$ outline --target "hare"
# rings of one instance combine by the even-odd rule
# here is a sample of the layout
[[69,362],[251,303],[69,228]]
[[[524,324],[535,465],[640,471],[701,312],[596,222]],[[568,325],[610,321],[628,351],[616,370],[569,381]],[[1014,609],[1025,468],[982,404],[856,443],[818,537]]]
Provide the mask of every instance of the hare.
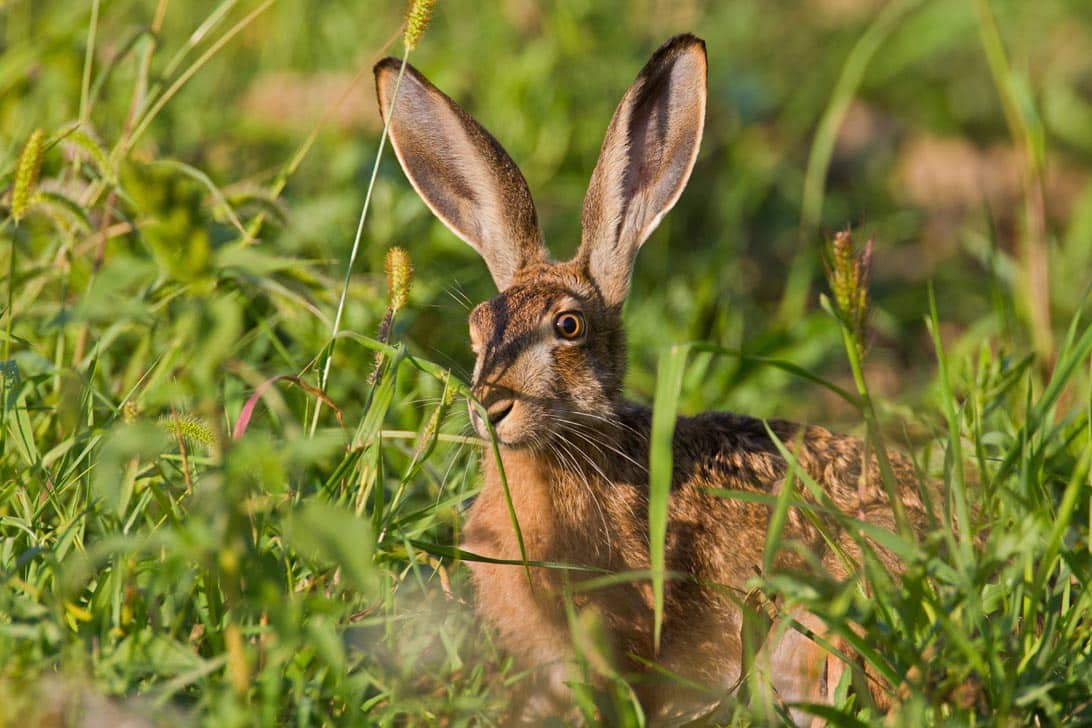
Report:
[[[655,51],[614,112],[583,204],[581,245],[572,260],[556,263],[547,252],[527,183],[515,163],[488,132],[414,68],[390,57],[375,66],[379,102],[397,157],[407,177],[434,214],[483,257],[500,293],[470,313],[469,333],[476,360],[471,388],[496,436],[528,560],[587,565],[611,572],[649,570],[648,506],[650,409],[624,399],[625,341],[622,313],[636,253],[681,194],[695,164],[705,120],[707,64],[703,40],[680,34]],[[677,419],[666,548],[667,571],[685,575],[666,584],[662,642],[655,650],[652,585],[639,578],[604,589],[567,592],[581,573],[532,566],[530,580],[520,565],[470,562],[478,611],[508,649],[528,667],[544,666],[518,713],[523,720],[570,715],[569,668],[574,654],[565,599],[596,616],[650,719],[664,724],[709,717],[740,681],[743,668],[743,594],[762,564],[771,506],[714,495],[710,488],[778,494],[789,467],[769,433],[773,432],[841,510],[890,530],[895,524],[876,462],[859,441],[818,428],[718,412]],[[778,697],[787,703],[824,700],[837,683],[837,662],[800,632],[775,623],[761,653]],[[487,448],[482,491],[470,510],[462,547],[475,554],[509,561],[522,558],[496,462]],[[782,536],[810,550],[782,548],[775,566],[803,569],[814,563],[841,579],[848,571],[807,517],[793,508]],[[926,522],[910,463],[891,454],[901,500],[916,529]],[[470,415],[478,435],[489,439],[491,429],[473,407]],[[818,618],[795,613],[794,619],[821,632]],[[659,681],[652,663],[684,679]],[[855,541],[838,531],[844,550],[859,555]]]

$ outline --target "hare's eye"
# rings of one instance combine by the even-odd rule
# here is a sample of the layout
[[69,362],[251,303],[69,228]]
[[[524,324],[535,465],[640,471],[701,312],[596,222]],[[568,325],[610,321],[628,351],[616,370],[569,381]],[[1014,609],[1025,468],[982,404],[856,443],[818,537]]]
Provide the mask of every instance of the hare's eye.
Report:
[[584,335],[586,328],[584,317],[580,312],[573,311],[559,313],[555,319],[555,329],[557,333],[561,338],[569,340],[575,340],[580,338]]

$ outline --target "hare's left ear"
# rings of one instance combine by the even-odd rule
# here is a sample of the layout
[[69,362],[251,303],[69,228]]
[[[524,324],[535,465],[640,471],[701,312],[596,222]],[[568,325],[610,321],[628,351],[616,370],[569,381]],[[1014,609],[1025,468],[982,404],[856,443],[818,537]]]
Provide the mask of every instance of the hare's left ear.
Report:
[[529,189],[523,175],[496,139],[451,99],[441,92],[408,63],[399,81],[401,61],[388,57],[374,67],[377,89],[383,119],[389,122],[390,138],[403,170],[426,204],[445,225],[482,255],[500,291],[508,287],[519,270],[548,258]]
[[577,254],[609,305],[620,305],[627,296],[635,254],[680,196],[694,166],[702,136],[705,116],[707,63],[704,42],[693,35],[680,35],[669,40],[655,52],[620,102],[612,118],[584,201],[582,242]]

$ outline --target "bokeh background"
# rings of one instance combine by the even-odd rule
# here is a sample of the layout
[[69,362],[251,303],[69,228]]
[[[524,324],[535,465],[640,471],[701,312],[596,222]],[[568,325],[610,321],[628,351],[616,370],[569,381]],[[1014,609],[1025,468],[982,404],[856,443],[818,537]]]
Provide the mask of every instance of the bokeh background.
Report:
[[[698,338],[794,361],[844,380],[833,321],[816,313],[821,241],[845,226],[875,240],[871,372],[880,391],[913,403],[933,359],[922,322],[931,280],[951,339],[999,305],[1019,318],[1017,253],[1022,232],[1022,141],[1012,137],[986,54],[975,2],[840,0],[697,2],[467,2],[444,0],[412,61],[495,133],[526,173],[554,254],[565,257],[575,248],[583,192],[613,107],[650,52],[673,33],[690,31],[707,39],[710,62],[710,106],[702,152],[689,189],[640,255],[628,316],[631,332],[631,392],[649,398],[656,354],[669,342]],[[380,130],[368,66],[385,53],[396,53],[402,3],[277,0],[205,64],[165,107],[137,145],[136,152],[184,160],[230,191],[267,187],[322,118],[322,131],[276,202],[284,219],[262,231],[262,246],[310,262],[335,281],[347,259]],[[989,3],[1008,56],[1012,84],[1045,157],[1044,185],[1054,321],[1067,321],[1092,269],[1092,10],[1083,0],[997,1]],[[481,261],[427,214],[387,150],[367,223],[346,322],[351,330],[374,331],[383,254],[392,243],[408,249],[418,270],[412,305],[398,325],[418,351],[466,370],[462,298],[477,302],[493,292]],[[3,11],[5,50],[0,76],[0,144],[9,166],[30,130],[77,119],[89,3],[9,2]],[[107,79],[96,72],[90,123],[104,140],[118,136],[125,123],[136,67],[117,61],[151,40],[136,33],[155,22],[156,2],[118,2],[102,3],[95,69],[118,64]],[[777,371],[719,361],[715,371],[694,378],[687,407],[723,406],[765,414],[818,417],[837,403],[803,391]],[[244,3],[165,3],[153,72],[170,60],[213,13],[242,14]],[[839,80],[858,72],[860,81],[836,130],[819,141],[833,144],[820,204],[805,210],[805,177],[824,113],[840,102]],[[874,38],[875,52],[858,55]]]

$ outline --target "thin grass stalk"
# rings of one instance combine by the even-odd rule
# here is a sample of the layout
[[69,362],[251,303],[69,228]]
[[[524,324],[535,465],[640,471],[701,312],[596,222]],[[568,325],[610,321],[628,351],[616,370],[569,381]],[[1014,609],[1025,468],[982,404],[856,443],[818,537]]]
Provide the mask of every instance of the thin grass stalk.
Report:
[[873,246],[873,240],[869,240],[860,253],[856,252],[851,233],[846,230],[836,234],[830,244],[828,252],[827,277],[834,300],[822,297],[823,306],[831,312],[838,321],[858,396],[858,407],[865,419],[867,434],[862,452],[862,485],[868,476],[870,451],[875,453],[885,491],[888,496],[898,531],[905,538],[913,538],[898,490],[898,486],[863,370],[863,360],[866,350],[866,331],[870,308],[869,284]]
[[960,552],[965,565],[971,563],[971,531],[970,512],[967,500],[961,437],[960,419],[955,406],[955,396],[952,390],[947,360],[939,332],[939,323],[934,290],[931,282],[928,289],[930,312],[927,322],[936,353],[939,379],[942,389],[943,403],[949,431],[949,452],[954,473],[954,496],[957,523],[951,525],[960,546]]
[[799,233],[802,252],[795,257],[788,274],[779,310],[779,319],[785,323],[799,319],[805,306],[814,259],[808,242],[814,238],[820,222],[825,193],[825,183],[838,133],[870,63],[886,39],[896,27],[899,20],[922,0],[897,0],[887,3],[850,50],[821,119],[812,144],[805,172]]
[[186,42],[167,63],[162,73],[163,78],[171,78],[188,53],[200,43],[210,31],[214,29],[224,18],[233,7],[237,4],[238,0],[226,0],[216,7],[189,36]]
[[[840,320],[844,344],[857,391],[862,413],[865,419],[868,438],[878,463],[883,481],[900,535],[910,540],[913,536],[905,510],[897,488],[898,484],[892,468],[873,402],[864,375],[860,344],[844,322]],[[867,472],[868,447],[865,447],[864,457],[867,463],[862,463],[863,472]]]
[[[789,467],[782,481],[779,492],[768,523],[762,566],[764,576],[768,576],[773,572],[774,560],[781,543],[781,537],[787,521],[788,512],[797,490],[796,483],[799,466],[797,459],[793,458],[788,462]],[[802,430],[798,438],[797,446],[802,445],[804,434]]]
[[[134,123],[147,98],[148,81],[151,71],[151,61],[157,47],[168,0],[159,0],[149,31],[150,43],[139,60],[139,66],[134,83],[133,91],[120,140],[113,152],[113,166],[116,170],[118,149],[124,149],[127,154],[132,136]],[[109,238],[105,233],[112,223],[118,191],[117,182],[103,179],[89,185],[84,196],[83,204],[89,208],[98,198],[105,186],[110,186],[100,221],[92,268],[85,290],[85,294],[91,291],[98,277],[98,273],[105,261],[106,248]],[[85,321],[79,328],[73,350],[73,365],[78,367],[84,356],[90,331],[90,323]]]
[[[358,255],[366,218],[370,205],[383,153],[389,133],[389,127],[395,111],[398,92],[404,73],[409,52],[408,46],[403,52],[402,61],[393,91],[389,114],[383,126],[378,149],[372,170],[361,211],[343,282],[343,286],[336,311],[331,333],[330,342],[326,348],[325,359],[320,377],[319,388],[325,393],[331,368],[335,342],[339,332],[354,265]],[[310,428],[310,436],[314,436],[318,426],[318,421],[321,411],[321,406],[316,406]]]
[[85,51],[84,64],[81,77],[81,91],[78,120],[81,126],[86,125],[89,119],[90,110],[89,106],[90,84],[95,49],[96,45],[100,0],[92,0],[91,15],[88,31],[87,42],[87,47]]
[[[10,220],[13,224],[13,228],[17,228],[21,220],[32,206],[37,186],[44,149],[44,133],[39,129],[31,133],[17,162],[11,194],[10,215],[3,223],[5,227]],[[17,251],[16,238],[16,230],[13,229],[10,238],[9,273],[7,277],[8,290],[7,305],[6,337],[4,344],[4,367],[10,360],[10,348],[12,339],[14,294]]]
[[492,454],[498,469],[498,473],[501,483],[507,509],[516,537],[521,560],[529,587],[533,594],[536,590],[535,585],[531,575],[529,562],[526,552],[525,543],[512,497],[502,458],[496,433],[486,411],[476,400],[473,404],[478,408],[479,412],[489,431]]
[[176,408],[172,405],[171,409],[174,426],[172,427],[179,450],[186,489],[186,495],[192,495],[193,491],[193,483],[186,445],[182,427],[178,426],[179,415]]
[[1013,144],[1023,153],[1021,175],[1023,188],[1024,222],[1020,243],[1023,285],[1032,342],[1043,372],[1048,372],[1053,365],[1055,349],[1050,309],[1049,253],[1047,245],[1043,171],[1045,163],[1045,146],[1042,129],[1035,118],[1028,119],[1030,113],[1023,110],[1013,85],[1013,75],[996,20],[987,0],[974,0],[979,36]]
[[[15,264],[17,252],[16,237],[13,231],[10,239],[9,262],[9,271],[7,277],[7,295],[5,331],[4,352],[3,362],[4,370],[0,375],[6,390],[8,380],[7,368],[11,359],[11,347],[14,315],[13,310],[13,304],[15,273]],[[6,391],[4,393],[6,402]]]

